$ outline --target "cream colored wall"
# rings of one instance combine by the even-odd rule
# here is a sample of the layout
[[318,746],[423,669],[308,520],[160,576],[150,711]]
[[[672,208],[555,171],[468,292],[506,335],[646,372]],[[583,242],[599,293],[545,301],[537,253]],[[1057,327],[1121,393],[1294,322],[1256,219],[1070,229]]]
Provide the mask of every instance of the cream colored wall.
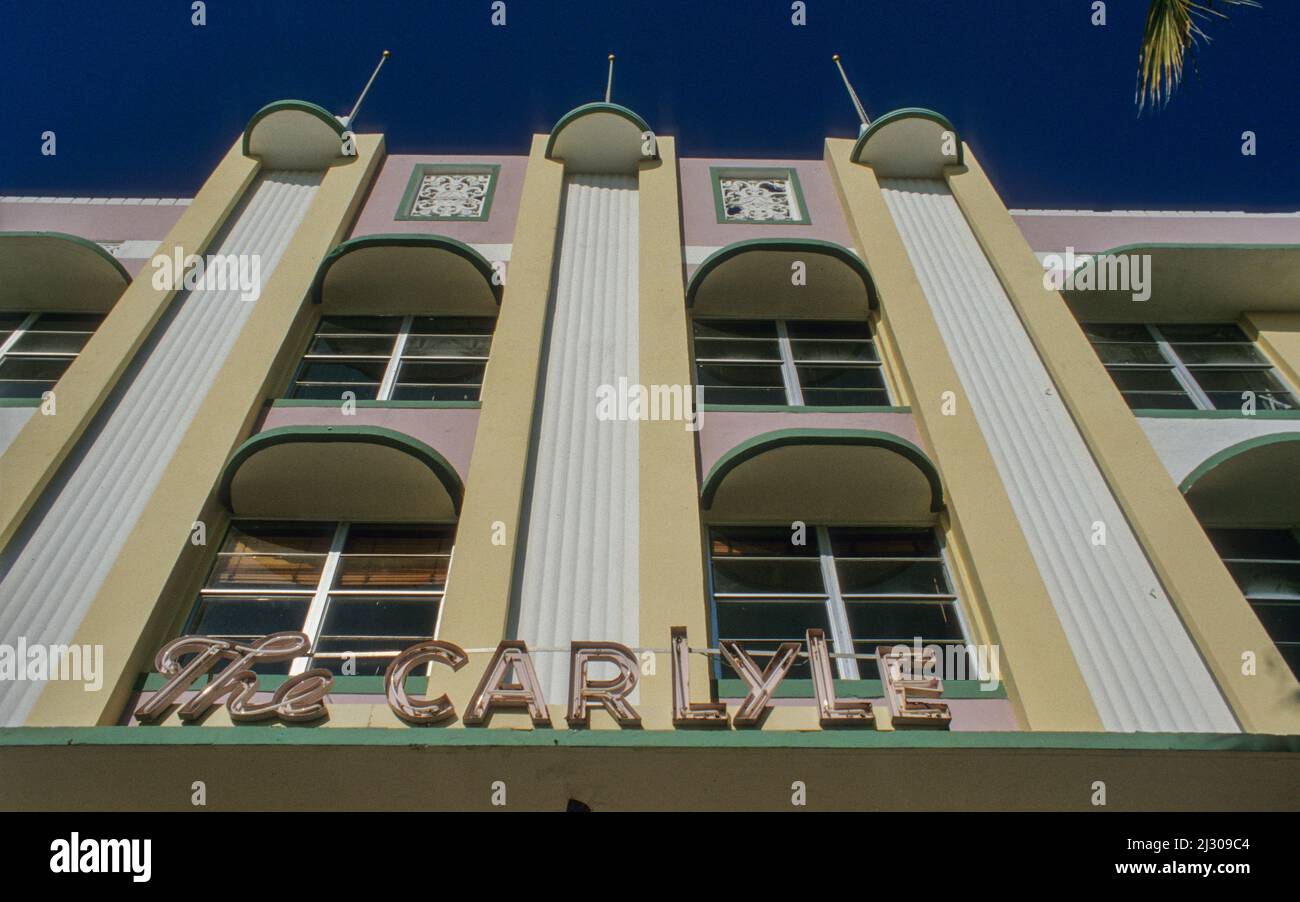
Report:
[[[880,295],[882,330],[897,350],[917,425],[938,466],[949,501],[949,536],[972,590],[966,601],[1000,650],[1003,678],[1022,725],[1031,730],[1100,731],[1100,720],[974,416],[871,168],[850,162],[853,140],[827,139],[825,154],[858,249],[871,271]],[[956,413],[946,417],[941,409],[945,392],[955,395]]]
[[[214,384],[219,387],[207,395],[77,632],[73,643],[104,646],[104,689],[89,694],[77,683],[54,681],[48,683],[27,721],[28,726],[90,725],[115,721],[138,674],[151,668],[152,655],[165,638],[164,628],[175,619],[177,606],[188,605],[192,596],[171,594],[168,589],[188,580],[206,551],[190,542],[192,524],[209,517],[208,541],[220,539],[213,493],[229,455],[248,434],[271,389],[270,378],[285,342],[301,319],[307,292],[321,259],[345,234],[385,151],[381,135],[362,135],[357,137],[357,157],[328,171],[306,217],[261,294]],[[237,193],[223,206],[228,213],[238,199]],[[234,179],[221,183],[233,190]]]
[[[1043,285],[1042,267],[968,147],[964,167],[949,167],[947,183],[1058,388],[1061,396],[1183,621],[1242,726],[1247,732],[1300,733],[1300,688],[1222,563],[1061,297]],[[1258,656],[1257,675],[1243,674],[1242,655],[1248,651]],[[1278,338],[1288,348],[1294,340]]]
[[[146,266],[127,288],[101,326],[55,387],[56,415],[34,415],[0,458],[0,548],[7,544],[79,438],[155,324],[177,293],[152,287],[153,268]],[[245,157],[237,140],[160,245],[160,252],[180,247],[183,255],[203,254],[258,172],[259,161]]]
[[[692,647],[709,645],[706,591],[694,433],[682,421],[644,421],[640,424],[640,635],[643,646],[668,649],[671,626],[686,626]],[[690,356],[682,264],[677,157],[673,137],[658,137],[660,161],[642,163],[639,175],[639,299],[640,380],[646,385],[682,385],[689,392],[694,381]],[[641,695],[647,728],[671,729],[671,697],[670,656],[659,653],[653,673],[641,676]],[[703,655],[691,655],[690,674],[693,701],[709,699],[709,662]]]

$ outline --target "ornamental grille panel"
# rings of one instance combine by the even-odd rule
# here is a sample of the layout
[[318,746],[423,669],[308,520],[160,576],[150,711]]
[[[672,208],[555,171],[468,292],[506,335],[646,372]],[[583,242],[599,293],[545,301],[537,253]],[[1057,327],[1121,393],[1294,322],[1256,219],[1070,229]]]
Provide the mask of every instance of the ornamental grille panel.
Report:
[[437,219],[461,218],[472,219],[483,218],[486,212],[492,177],[492,173],[456,173],[432,172],[421,175],[417,190],[408,213],[411,217]]
[[724,220],[738,222],[797,222],[802,220],[801,211],[789,177],[768,177],[760,178],[723,176],[719,180]]

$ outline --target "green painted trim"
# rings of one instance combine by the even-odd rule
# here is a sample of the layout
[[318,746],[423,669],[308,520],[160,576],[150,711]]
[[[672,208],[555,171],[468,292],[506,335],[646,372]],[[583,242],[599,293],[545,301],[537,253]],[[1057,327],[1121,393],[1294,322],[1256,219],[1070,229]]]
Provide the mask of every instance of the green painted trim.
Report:
[[5,231],[0,233],[0,242],[9,237],[31,238],[36,237],[49,238],[68,242],[86,249],[110,264],[117,275],[121,278],[123,290],[131,283],[131,277],[120,261],[96,242],[80,236],[57,231]]
[[1179,484],[1180,491],[1185,494],[1193,488],[1197,481],[1226,461],[1254,448],[1281,443],[1300,443],[1300,433],[1277,433],[1254,437],[1235,444],[1213,454],[1199,465],[1186,477]]
[[113,726],[57,728],[45,727],[0,727],[0,747],[109,746],[188,746],[469,747],[473,746],[605,748],[616,747],[677,748],[982,749],[1019,749],[1068,752],[1159,751],[1269,753],[1300,754],[1300,737],[1253,734],[1161,733],[965,732],[937,730],[818,730],[796,731],[741,730],[608,730],[452,728],[344,728],[250,724],[230,727],[181,727]]
[[852,163],[860,163],[862,154],[872,136],[891,123],[905,119],[918,118],[929,120],[952,132],[956,141],[957,157],[955,164],[948,165],[964,165],[964,150],[963,143],[958,132],[949,120],[941,114],[929,109],[909,107],[891,111],[878,118],[868,126],[866,131],[862,133],[855,144],[850,157]]
[[1278,410],[1258,411],[1252,415],[1247,415],[1238,410],[1137,409],[1133,409],[1133,414],[1140,418],[1213,419],[1268,420],[1300,420],[1300,410]]
[[724,454],[713,466],[704,480],[701,492],[701,503],[705,510],[710,509],[717,491],[727,474],[741,464],[770,450],[795,445],[861,445],[887,448],[904,457],[914,464],[926,478],[932,491],[931,512],[938,512],[944,509],[944,498],[940,477],[934,464],[922,450],[910,442],[898,436],[874,430],[793,428],[768,432],[749,439]]
[[[481,401],[431,401],[409,400],[359,400],[352,402],[356,408],[399,409],[407,408],[426,409],[481,409]],[[344,402],[340,400],[322,399],[279,399],[272,402],[271,406],[277,408],[314,407],[339,407]]]
[[913,409],[909,406],[812,406],[726,404],[704,403],[700,409],[705,412],[777,412],[797,414],[810,413],[893,413],[910,414]]
[[[710,166],[709,170],[715,206],[715,212],[718,224],[755,225],[799,225],[812,225],[811,215],[803,194],[797,171],[794,167],[772,167]],[[721,178],[763,178],[771,176],[781,176],[789,180],[796,198],[802,218],[798,220],[788,220],[784,221],[766,220],[733,219],[726,218],[720,182]]]
[[[442,221],[479,222],[488,220],[501,168],[500,164],[456,163],[421,163],[415,165],[394,218],[395,221]],[[430,171],[463,174],[489,174],[488,188],[484,199],[482,212],[476,216],[417,216],[409,213],[418,191],[419,185],[425,175]]]
[[244,130],[241,147],[244,155],[249,155],[252,131],[261,120],[276,112],[295,110],[308,113],[331,126],[341,139],[346,130],[341,122],[321,106],[307,101],[288,99],[271,102],[259,109],[248,122]]
[[761,238],[741,241],[726,246],[714,252],[702,261],[692,275],[687,287],[686,298],[688,308],[693,307],[696,294],[712,271],[732,258],[745,253],[765,251],[799,251],[833,257],[848,265],[862,280],[867,291],[869,307],[875,310],[878,305],[877,294],[873,279],[865,263],[848,249],[837,243],[820,239],[798,238]]
[[309,291],[312,303],[321,304],[323,283],[331,267],[342,258],[357,251],[378,247],[403,247],[424,248],[449,252],[470,262],[480,273],[499,306],[501,294],[499,286],[494,285],[492,264],[475,249],[462,241],[442,235],[402,234],[385,234],[367,235],[350,239],[339,244],[324,257],[318,267]]
[[42,397],[25,398],[12,397],[8,398],[0,398],[0,408],[32,408],[39,407],[42,402]]
[[236,449],[223,471],[219,486],[219,496],[222,503],[228,510],[233,510],[231,502],[231,488],[234,477],[242,465],[256,453],[281,444],[294,443],[366,443],[386,446],[410,455],[425,464],[444,487],[452,501],[455,512],[459,515],[463,494],[463,486],[457,472],[444,457],[426,443],[394,430],[372,426],[287,426],[267,430],[252,436]]
[[[643,134],[647,132],[654,133],[645,120],[629,108],[617,104],[605,102],[593,102],[578,106],[562,116],[551,130],[545,151],[545,157],[551,160],[555,143],[563,129],[577,120],[593,113],[604,112],[615,114],[637,125]],[[648,159],[659,159],[656,141],[656,154]]]
[[[966,700],[998,700],[1008,698],[1003,684],[999,683],[995,689],[980,690],[981,682],[974,680],[945,680],[943,699]],[[844,698],[880,698],[884,696],[882,680],[848,680],[834,679],[834,685],[837,696]],[[814,697],[813,681],[809,679],[788,679],[780,684],[774,694],[776,698],[810,699]],[[716,697],[728,699],[743,698],[748,692],[748,686],[743,680],[736,678],[723,678],[716,681],[717,688]]]

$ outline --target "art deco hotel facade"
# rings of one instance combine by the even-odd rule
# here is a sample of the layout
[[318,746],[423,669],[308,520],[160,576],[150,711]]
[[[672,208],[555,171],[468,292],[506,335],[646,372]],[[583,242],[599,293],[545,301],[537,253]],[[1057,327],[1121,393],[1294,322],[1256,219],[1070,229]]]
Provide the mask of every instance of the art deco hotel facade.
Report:
[[0,807],[186,808],[200,779],[213,807],[511,808],[782,808],[803,800],[809,808],[1269,808],[1295,805],[1300,699],[1300,214],[1008,210],[955,123],[924,109],[895,110],[809,160],[688,158],[635,112],[609,102],[581,105],[514,155],[386,154],[383,134],[353,132],[313,103],[282,100],[259,111],[192,199],[0,197]]

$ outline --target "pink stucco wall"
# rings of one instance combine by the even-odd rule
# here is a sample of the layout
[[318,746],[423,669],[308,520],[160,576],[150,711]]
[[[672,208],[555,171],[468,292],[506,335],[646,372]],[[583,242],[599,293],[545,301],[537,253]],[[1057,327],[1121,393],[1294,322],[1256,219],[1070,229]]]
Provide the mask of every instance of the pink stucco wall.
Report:
[[344,415],[338,406],[279,406],[268,408],[256,432],[287,426],[370,426],[390,429],[412,437],[430,446],[444,457],[455,468],[463,483],[467,478],[480,410],[472,408],[386,408],[358,407],[353,415]]
[[[816,160],[682,158],[679,162],[679,173],[684,234],[684,243],[689,246],[722,246],[746,239],[776,237],[815,238],[851,246],[851,238],[832,181],[823,161]],[[799,180],[809,221],[805,224],[771,223],[718,223],[710,170],[710,166],[770,168],[794,168]]]
[[161,240],[186,210],[187,205],[131,205],[121,204],[0,202],[0,231],[59,231],[96,241],[147,240]]
[[[518,156],[433,155],[390,155],[386,160],[364,204],[350,237],[387,233],[440,234],[473,244],[507,244],[512,242],[528,157]],[[399,221],[395,217],[415,166],[422,163],[459,163],[500,165],[500,169],[487,221]]]
[[701,473],[707,474],[722,456],[746,440],[771,431],[795,428],[830,429],[864,429],[885,432],[900,437],[924,449],[912,414],[905,412],[858,412],[842,413],[763,411],[703,411],[698,438]]

